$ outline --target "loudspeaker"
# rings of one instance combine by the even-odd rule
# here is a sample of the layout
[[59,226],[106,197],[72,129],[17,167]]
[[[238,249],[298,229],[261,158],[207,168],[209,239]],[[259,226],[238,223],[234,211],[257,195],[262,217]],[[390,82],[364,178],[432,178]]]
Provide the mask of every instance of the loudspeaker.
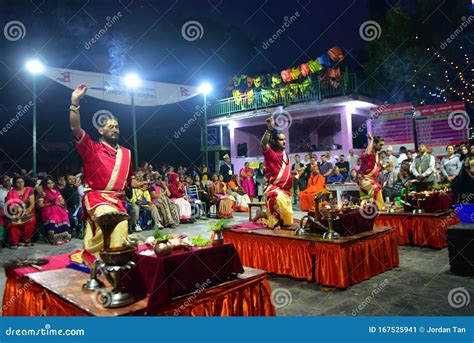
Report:
[[247,156],[247,143],[240,143],[238,144],[237,145],[237,156],[239,157],[243,157]]

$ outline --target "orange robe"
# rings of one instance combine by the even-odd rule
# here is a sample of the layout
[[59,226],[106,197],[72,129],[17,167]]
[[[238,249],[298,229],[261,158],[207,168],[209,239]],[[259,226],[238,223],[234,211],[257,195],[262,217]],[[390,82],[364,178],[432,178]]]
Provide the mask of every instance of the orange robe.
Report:
[[325,188],[325,178],[321,173],[316,175],[311,175],[308,181],[308,187],[303,191],[299,192],[300,202],[300,209],[303,211],[308,211],[314,208],[314,199],[316,194]]

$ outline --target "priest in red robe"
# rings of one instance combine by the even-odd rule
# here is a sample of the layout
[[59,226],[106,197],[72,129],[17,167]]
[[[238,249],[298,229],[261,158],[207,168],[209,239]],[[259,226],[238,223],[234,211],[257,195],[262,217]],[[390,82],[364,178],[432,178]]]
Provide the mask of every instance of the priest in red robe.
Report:
[[[129,185],[138,189],[142,184],[134,179],[131,154],[130,150],[118,144],[119,134],[119,127],[117,119],[111,117],[105,121],[98,130],[101,137],[99,141],[93,141],[87,133],[81,128],[79,108],[80,99],[86,94],[87,86],[82,84],[74,90],[71,97],[70,116],[70,124],[75,140],[76,149],[82,158],[84,175],[86,182],[85,192],[83,200],[84,218],[86,222],[84,240],[84,249],[94,254],[103,248],[103,236],[99,226],[94,220],[95,218],[108,213],[119,212],[127,213],[123,199],[125,187]],[[110,247],[120,247],[126,242],[128,234],[128,221],[124,220],[117,224],[112,234]]]
[[266,213],[258,210],[254,220],[262,219],[268,228],[286,227],[293,226],[293,213],[290,190],[292,186],[293,181],[289,156],[285,151],[286,143],[286,138],[284,133],[276,130],[273,116],[267,119],[267,129],[261,140],[261,144],[264,156],[265,174],[268,180],[267,186],[264,192],[266,196]]
[[369,135],[369,142],[366,150],[362,155],[360,159],[361,161],[360,173],[361,177],[359,183],[359,185],[362,197],[368,198],[369,200],[374,201],[378,210],[382,210],[384,207],[384,202],[381,190],[382,190],[380,183],[378,183],[376,179],[381,167],[379,159],[379,153],[384,145],[384,140],[380,137],[374,138],[370,132]]

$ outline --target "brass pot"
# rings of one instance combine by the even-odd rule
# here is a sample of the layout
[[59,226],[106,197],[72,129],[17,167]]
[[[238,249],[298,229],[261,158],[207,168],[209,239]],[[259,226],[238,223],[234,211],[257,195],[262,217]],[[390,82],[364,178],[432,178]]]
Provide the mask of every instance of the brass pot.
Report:
[[224,244],[224,239],[223,235],[222,230],[216,230],[218,231],[213,231],[213,236],[212,234],[211,242],[212,246],[219,246]]
[[134,246],[127,246],[129,247],[124,247],[110,248],[106,251],[100,251],[99,254],[102,261],[107,265],[121,266],[125,265],[132,260],[138,247]]
[[173,245],[167,240],[163,240],[161,241],[157,241],[154,247],[154,249],[156,256],[161,257],[167,256],[171,254],[173,250]]

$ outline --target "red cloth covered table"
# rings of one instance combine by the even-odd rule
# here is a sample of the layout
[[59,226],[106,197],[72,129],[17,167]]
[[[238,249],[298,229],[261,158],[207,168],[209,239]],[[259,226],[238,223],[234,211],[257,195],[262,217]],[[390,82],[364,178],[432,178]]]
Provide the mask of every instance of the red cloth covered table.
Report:
[[[137,296],[148,296],[146,313],[154,315],[161,313],[165,308],[170,311],[175,308],[171,304],[173,298],[196,290],[198,284],[206,284],[206,289],[202,288],[202,308],[196,311],[188,307],[182,314],[195,315],[253,315],[274,315],[274,308],[269,303],[269,287],[266,279],[259,278],[258,281],[231,283],[224,287],[214,286],[218,283],[228,280],[233,274],[245,272],[233,244],[224,244],[223,246],[204,248],[186,252],[178,251],[167,257],[143,256],[138,254],[135,256],[137,265],[124,279],[133,282],[128,285],[130,290]],[[40,315],[45,312],[54,315],[62,313],[59,309],[63,307],[76,315],[81,312],[72,305],[59,298],[52,295],[24,275],[31,273],[42,273],[34,268],[28,267],[19,269],[6,269],[7,282],[5,287],[4,298],[3,315]],[[42,271],[48,271],[66,268],[71,263],[69,254],[47,257],[50,262],[42,267]],[[241,306],[248,301],[255,303],[265,302],[265,306],[260,309],[250,306]],[[239,307],[235,310],[231,295],[226,293],[228,291],[236,292],[233,298],[241,299]],[[223,299],[228,299],[225,306],[219,305],[223,313],[211,310]],[[62,304],[51,308],[45,304],[45,299],[49,299],[48,303]],[[249,294],[249,289],[254,289],[256,293]],[[83,282],[87,279],[88,275],[81,273],[85,276]],[[261,290],[266,290],[264,298]],[[207,288],[214,289],[207,292]]]
[[[352,211],[348,212],[338,214],[339,219],[333,221],[333,229],[337,232],[343,237],[348,236],[352,236],[364,232],[371,231],[374,226],[374,218],[364,218],[359,211]],[[324,226],[328,227],[328,221],[325,219],[321,219],[320,221]],[[308,213],[314,217],[314,213]]]
[[[88,278],[87,274],[71,269],[66,268],[48,271],[32,273],[17,279],[8,276],[5,288],[3,302],[3,316],[122,316],[126,315],[137,316],[144,316],[147,305],[147,298],[128,306],[116,309],[106,309],[99,305],[95,299],[94,294],[82,292],[82,285]],[[233,280],[176,298],[169,304],[165,305],[156,312],[148,315],[161,316],[275,316],[275,309],[271,301],[271,290],[265,272],[253,269],[246,268],[244,274],[240,274],[237,279]]]
[[388,226],[392,228],[396,231],[398,241],[398,245],[406,245],[410,244],[410,236],[412,225],[412,218],[410,213],[406,213],[405,215],[399,214],[390,214],[380,213],[375,219],[375,225],[384,226]]
[[[5,268],[6,282],[3,299],[2,315],[6,316],[37,315],[41,315],[43,306],[43,291],[41,287],[24,276],[30,273],[40,272],[38,269],[31,267],[12,269]],[[49,263],[41,267],[43,271],[60,269],[65,268],[71,263],[69,258],[70,254],[65,254],[43,258],[49,260]]]
[[378,225],[389,226],[396,230],[399,245],[407,245],[411,243],[416,246],[424,246],[441,249],[447,247],[446,232],[448,226],[453,225],[459,222],[458,217],[454,211],[448,211],[440,213],[433,213],[413,214],[408,212],[394,213],[381,213],[376,217],[375,224]]
[[[427,213],[436,213],[448,211],[452,209],[453,201],[452,194],[448,193],[429,193],[429,196],[424,200],[420,204],[422,209]],[[412,204],[416,204],[416,200],[409,194],[407,201]],[[405,205],[404,206],[405,211],[410,212],[415,208]]]
[[437,217],[432,217],[414,216],[412,220],[412,230],[413,244],[417,246],[426,246],[439,249],[447,247],[447,229],[449,226],[457,224],[459,221],[458,217],[454,212],[450,212],[450,214]]
[[148,297],[148,312],[153,313],[166,304],[170,302],[172,298],[196,290],[198,284],[212,284],[228,280],[232,275],[244,272],[238,253],[232,244],[225,244],[221,246],[200,249],[196,248],[191,251],[175,251],[170,255],[166,257],[135,255],[136,266],[129,271],[123,278],[124,284],[137,299]]
[[386,227],[382,228],[379,227],[370,232],[366,232],[350,237],[346,237],[333,241],[324,240],[315,235],[295,236],[291,230],[274,230],[258,229],[253,231],[231,230],[224,232],[225,240],[234,244],[245,266],[266,270],[268,272],[316,282],[322,285],[340,288],[346,288],[392,268],[398,265],[399,261],[396,231]]

